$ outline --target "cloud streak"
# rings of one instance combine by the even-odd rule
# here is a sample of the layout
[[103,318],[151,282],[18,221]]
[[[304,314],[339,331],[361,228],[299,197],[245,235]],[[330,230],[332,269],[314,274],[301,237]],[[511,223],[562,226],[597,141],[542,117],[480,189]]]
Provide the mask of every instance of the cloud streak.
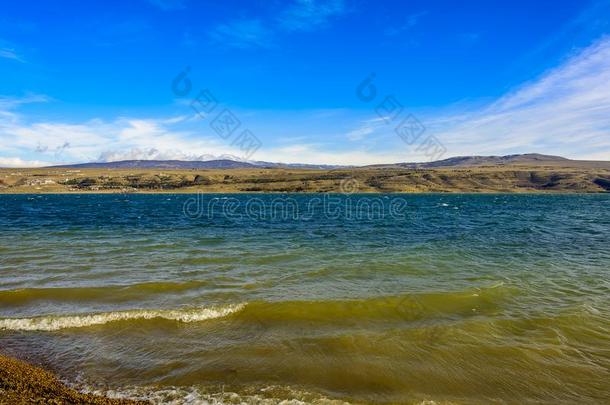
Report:
[[280,28],[289,31],[307,31],[314,30],[328,23],[331,18],[336,17],[344,13],[346,9],[345,4],[343,0],[296,0],[281,13],[278,18],[278,24]]
[[573,157],[610,159],[610,38],[606,37],[566,60],[561,66],[546,73],[537,80],[526,84],[489,105],[479,109],[462,111],[454,115],[437,117],[427,124],[446,145],[451,154],[498,154],[522,151],[569,155]]
[[273,46],[272,32],[258,19],[240,19],[216,26],[209,34],[210,38],[216,43],[220,45],[239,48],[260,47],[265,48]]
[[10,48],[0,48],[0,58],[2,58],[14,60],[21,63],[25,63],[25,61],[21,56],[16,53],[14,49]]
[[389,36],[394,36],[399,34],[405,31],[407,31],[413,28],[419,24],[420,20],[428,14],[428,11],[424,10],[410,15],[406,18],[404,23],[397,27],[392,28],[388,28],[384,33]]
[[322,28],[328,24],[332,18],[336,18],[347,11],[343,0],[294,0],[274,17],[267,20],[242,18],[233,20],[216,26],[207,34],[214,43],[237,48],[269,48],[275,45],[280,34],[285,32],[312,31]]

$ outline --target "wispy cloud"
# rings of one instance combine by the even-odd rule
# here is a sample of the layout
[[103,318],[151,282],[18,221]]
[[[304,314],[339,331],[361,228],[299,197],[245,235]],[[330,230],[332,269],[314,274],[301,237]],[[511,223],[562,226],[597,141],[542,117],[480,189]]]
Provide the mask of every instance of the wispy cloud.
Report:
[[[51,121],[31,121],[22,115],[13,111],[11,119],[0,114],[0,166],[21,167],[92,161],[112,161],[132,159],[151,159],[208,160],[240,156],[242,151],[211,133],[206,133],[207,126],[200,123],[194,127],[180,127],[189,123],[184,116],[157,118],[119,118],[112,120],[93,119],[78,123]],[[373,152],[362,145],[355,144],[350,148],[343,144],[334,144],[330,139],[313,141],[311,136],[298,137],[267,145],[257,151],[255,158],[259,160],[286,162],[362,164],[401,160],[401,151],[381,151]],[[18,102],[12,99],[9,104],[16,106]]]
[[37,167],[49,166],[53,164],[53,163],[47,161],[31,160],[25,160],[18,157],[0,157],[0,167],[11,168]]
[[389,36],[394,36],[411,29],[417,25],[418,25],[421,19],[429,13],[425,10],[415,13],[411,14],[407,16],[404,23],[396,27],[393,27],[386,29],[385,34]]
[[185,116],[179,116],[160,118],[128,118],[120,117],[113,120],[93,119],[78,123],[42,120],[30,122],[24,115],[14,111],[18,106],[32,102],[47,101],[46,97],[33,95],[26,98],[0,97],[0,166],[36,166],[63,163],[95,161],[110,161],[130,159],[160,159],[207,160],[230,155],[240,155],[241,151],[237,148],[227,144],[213,134],[203,135],[199,126],[196,130],[186,130],[177,128],[187,120]]
[[[159,120],[149,119],[134,119],[120,118],[109,122],[96,119],[77,124],[54,122],[39,122],[28,124],[19,122],[0,125],[0,138],[1,142],[0,153],[7,155],[27,156],[35,154],[40,157],[58,160],[57,151],[61,150],[62,154],[59,158],[63,161],[82,161],[117,160],[132,158],[178,158],[190,160],[197,159],[208,154],[222,154],[222,143],[213,138],[199,137],[193,138],[190,133],[173,130]],[[157,153],[150,153],[151,149]]]
[[210,38],[214,41],[225,46],[241,48],[254,47],[269,47],[273,45],[272,33],[259,19],[240,19],[216,26],[209,34]]
[[217,25],[209,32],[209,36],[214,42],[227,46],[239,48],[268,48],[274,46],[277,41],[277,37],[282,33],[301,31],[312,31],[326,26],[332,18],[342,15],[347,11],[343,0],[294,0],[274,17],[265,20],[257,18],[241,18]]
[[11,48],[0,48],[0,58],[2,58],[14,60],[21,63],[25,63],[25,60],[18,54],[17,54],[15,50]]
[[20,97],[16,97],[0,96],[0,110],[8,110],[13,109],[21,105],[25,104],[40,103],[44,103],[48,102],[52,100],[51,98],[45,95],[40,94],[26,93],[25,95]]
[[336,17],[344,13],[346,10],[345,4],[343,0],[296,0],[283,11],[278,17],[279,28],[289,31],[307,31],[316,29],[328,23],[331,18]]
[[370,126],[362,126],[362,127],[355,129],[351,131],[346,134],[347,138],[351,141],[359,141],[361,140],[368,135],[373,133],[374,129]]
[[610,38],[606,37],[569,58],[561,66],[544,74],[537,80],[526,84],[487,106],[473,110],[465,110],[450,116],[437,116],[428,124],[444,142],[451,154],[498,154],[522,151],[561,154],[582,158],[601,158],[610,159]]
[[374,134],[376,131],[385,129],[387,126],[386,121],[387,117],[377,117],[375,118],[369,119],[362,121],[361,125],[357,128],[348,132],[346,135],[347,139],[351,141],[360,141],[369,135]]

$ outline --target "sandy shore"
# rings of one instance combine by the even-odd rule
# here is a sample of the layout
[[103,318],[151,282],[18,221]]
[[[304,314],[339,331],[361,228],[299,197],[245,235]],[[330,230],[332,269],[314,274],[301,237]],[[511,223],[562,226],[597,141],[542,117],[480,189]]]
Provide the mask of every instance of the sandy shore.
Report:
[[145,402],[113,399],[81,393],[64,385],[55,375],[43,369],[12,358],[0,355],[0,404],[28,404],[32,403],[47,404],[101,404],[105,405],[126,404],[141,404]]

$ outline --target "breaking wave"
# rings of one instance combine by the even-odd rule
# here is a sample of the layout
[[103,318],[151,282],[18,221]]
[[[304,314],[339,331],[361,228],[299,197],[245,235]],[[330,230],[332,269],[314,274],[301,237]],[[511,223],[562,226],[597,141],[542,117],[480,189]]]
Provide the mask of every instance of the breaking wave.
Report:
[[242,309],[245,304],[235,304],[221,307],[163,310],[133,310],[81,315],[57,316],[49,316],[26,318],[10,318],[0,319],[0,329],[22,331],[53,331],[70,328],[78,328],[104,324],[117,321],[134,320],[146,320],[158,318],[182,322],[186,323],[203,321],[227,316]]

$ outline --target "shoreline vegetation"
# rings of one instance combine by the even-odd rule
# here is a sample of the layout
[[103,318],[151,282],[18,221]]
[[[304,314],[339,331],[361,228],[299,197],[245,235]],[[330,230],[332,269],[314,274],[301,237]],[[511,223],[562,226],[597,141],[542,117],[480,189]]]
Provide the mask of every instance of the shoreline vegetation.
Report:
[[599,193],[610,192],[610,162],[600,162],[595,165],[585,165],[586,162],[570,161],[572,164],[502,165],[441,168],[425,168],[372,167],[325,170],[277,168],[265,169],[209,169],[119,168],[72,168],[0,169],[0,194],[91,193],[345,193],[572,193]]
[[42,368],[8,356],[0,354],[0,404],[24,404],[29,403],[52,404],[80,404],[113,405],[147,404],[147,402],[122,399],[115,399],[89,394],[82,393],[65,385],[52,373]]

